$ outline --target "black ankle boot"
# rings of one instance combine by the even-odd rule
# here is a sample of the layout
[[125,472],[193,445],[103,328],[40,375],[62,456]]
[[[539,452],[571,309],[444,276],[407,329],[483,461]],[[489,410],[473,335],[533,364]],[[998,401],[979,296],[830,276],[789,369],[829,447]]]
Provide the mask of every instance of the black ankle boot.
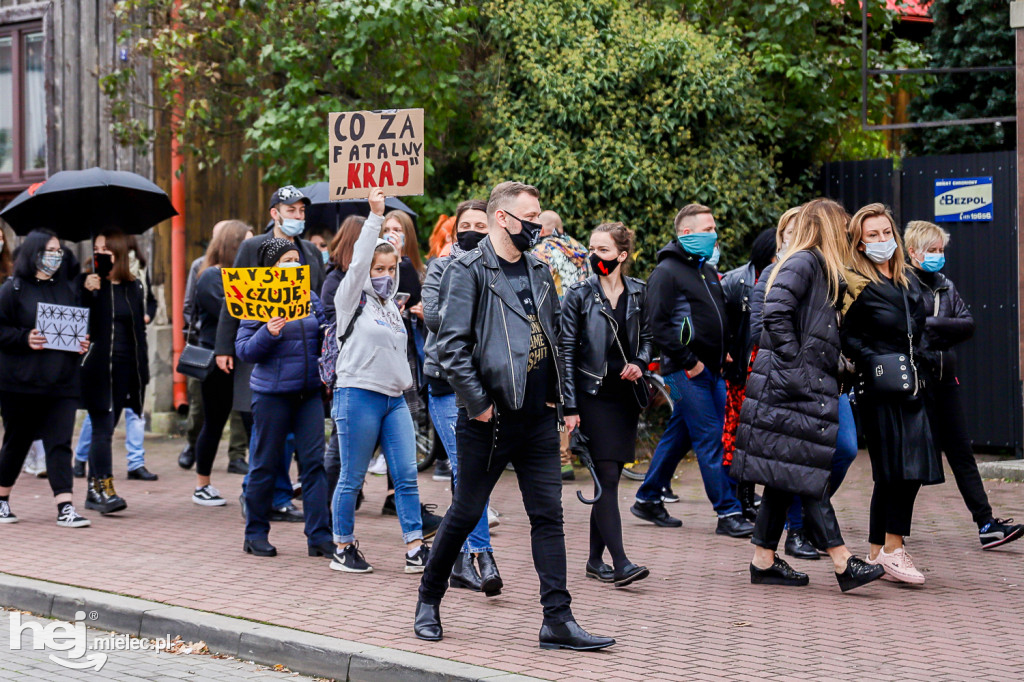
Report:
[[112,476],[103,479],[93,478],[88,479],[88,488],[85,506],[86,508],[98,511],[102,514],[108,514],[120,511],[126,508],[126,503],[124,499],[117,495],[114,489]]
[[481,579],[481,584],[480,589],[489,597],[499,596],[503,587],[503,582],[497,568],[492,552],[482,552],[477,555],[477,562],[479,566]]
[[785,543],[785,553],[790,556],[801,559],[810,560],[816,560],[820,559],[820,555],[818,551],[807,539],[800,528],[788,531]]
[[93,477],[89,477],[87,483],[87,493],[86,497],[85,508],[100,511],[104,508],[105,501],[102,492],[102,487],[97,479]]
[[754,483],[740,483],[737,487],[737,496],[741,504],[742,510],[742,515],[751,522],[756,521],[757,511],[757,507],[755,504]]
[[473,560],[473,554],[465,552],[460,552],[452,571],[449,583],[451,587],[468,589],[477,592],[481,591],[481,577],[477,570]]
[[846,570],[842,573],[836,573],[836,577],[842,592],[846,592],[874,581],[882,577],[885,572],[882,566],[868,564],[864,561],[856,557],[852,556],[848,559]]
[[443,637],[443,629],[441,624],[438,605],[430,605],[418,600],[417,604],[414,625],[414,633],[419,638],[428,641],[440,641]]

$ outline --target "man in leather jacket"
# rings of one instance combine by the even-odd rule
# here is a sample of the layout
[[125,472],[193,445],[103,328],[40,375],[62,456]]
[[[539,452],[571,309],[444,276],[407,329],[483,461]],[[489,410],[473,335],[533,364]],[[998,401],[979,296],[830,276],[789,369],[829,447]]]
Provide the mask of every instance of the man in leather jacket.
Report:
[[453,502],[436,536],[420,586],[414,628],[417,637],[433,642],[443,638],[439,606],[464,541],[477,522],[506,464],[513,462],[531,525],[532,553],[540,581],[544,620],[539,639],[542,648],[600,649],[614,644],[614,639],[592,636],[575,623],[566,586],[566,557],[563,527],[559,449],[564,366],[557,350],[560,308],[548,267],[526,252],[535,243],[541,226],[535,222],[541,212],[536,188],[508,181],[493,188],[487,207],[488,235],[479,246],[448,266],[441,283],[443,305],[437,340],[439,358],[460,405],[456,432],[460,471]]

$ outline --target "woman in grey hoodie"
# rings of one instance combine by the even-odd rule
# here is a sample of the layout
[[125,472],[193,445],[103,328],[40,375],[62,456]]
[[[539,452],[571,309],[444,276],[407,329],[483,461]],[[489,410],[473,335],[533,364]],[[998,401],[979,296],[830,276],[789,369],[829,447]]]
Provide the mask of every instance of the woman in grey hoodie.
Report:
[[333,501],[334,540],[338,547],[330,566],[334,570],[366,574],[373,570],[359,550],[354,533],[354,516],[357,496],[378,438],[395,484],[395,502],[404,540],[407,546],[405,569],[406,573],[422,573],[426,564],[428,549],[424,543],[418,490],[413,422],[402,393],[413,384],[406,353],[407,343],[406,327],[394,298],[398,288],[398,254],[393,245],[378,238],[383,221],[384,197],[382,190],[374,189],[369,199],[371,211],[355,244],[349,269],[335,295],[339,350],[332,413],[336,423],[341,453],[341,470]]

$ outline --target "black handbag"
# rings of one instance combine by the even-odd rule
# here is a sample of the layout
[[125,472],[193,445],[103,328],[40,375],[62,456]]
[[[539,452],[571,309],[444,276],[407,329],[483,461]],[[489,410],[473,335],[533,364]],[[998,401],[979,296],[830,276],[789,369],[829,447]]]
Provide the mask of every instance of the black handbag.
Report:
[[[176,369],[178,373],[203,381],[208,377],[214,366],[215,360],[215,353],[213,349],[209,349],[187,342],[179,357]],[[195,308],[198,290],[193,295],[193,313],[186,339],[193,339],[195,322],[198,312]]]
[[906,316],[909,353],[888,353],[874,356],[862,375],[866,387],[875,393],[900,394],[916,397],[919,387],[918,374],[914,356],[913,341],[913,327],[906,290],[902,291]]

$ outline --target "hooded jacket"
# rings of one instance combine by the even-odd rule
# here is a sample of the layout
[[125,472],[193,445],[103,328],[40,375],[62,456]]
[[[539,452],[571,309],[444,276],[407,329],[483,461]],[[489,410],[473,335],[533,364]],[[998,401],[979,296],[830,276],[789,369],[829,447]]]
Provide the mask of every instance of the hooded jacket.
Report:
[[318,359],[321,347],[320,327],[327,322],[318,296],[311,292],[311,313],[304,318],[288,322],[276,337],[268,331],[266,323],[249,320],[242,321],[236,338],[235,354],[241,361],[255,364],[249,381],[253,393],[275,394],[296,393],[319,391],[322,385],[319,372]]
[[663,375],[691,369],[701,361],[713,375],[718,375],[723,367],[728,341],[725,300],[717,271],[704,259],[685,251],[676,239],[658,252],[658,263],[647,282],[648,318],[654,341],[661,351],[661,371]]
[[343,335],[360,305],[361,298],[365,295],[365,304],[354,325],[351,333],[338,355],[336,388],[358,388],[397,397],[413,385],[407,351],[408,337],[405,324],[394,298],[399,288],[399,279],[396,273],[391,295],[382,301],[373,288],[370,273],[376,247],[385,242],[378,238],[384,219],[372,212],[363,224],[359,238],[354,245],[351,263],[335,294],[336,326],[339,338]]

